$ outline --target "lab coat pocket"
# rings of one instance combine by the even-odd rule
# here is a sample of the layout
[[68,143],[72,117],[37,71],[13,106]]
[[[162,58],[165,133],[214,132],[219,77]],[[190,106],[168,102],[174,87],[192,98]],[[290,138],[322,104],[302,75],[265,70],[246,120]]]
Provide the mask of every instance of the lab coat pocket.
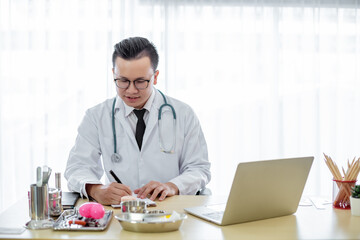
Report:
[[175,153],[168,153],[162,152],[161,155],[161,160],[162,158],[161,164],[163,169],[167,169],[166,170],[171,176],[171,178],[176,177],[179,173],[179,163],[178,158],[179,156]]
[[173,166],[178,164],[178,155],[175,153],[171,153],[161,152],[162,165],[163,164],[165,166]]

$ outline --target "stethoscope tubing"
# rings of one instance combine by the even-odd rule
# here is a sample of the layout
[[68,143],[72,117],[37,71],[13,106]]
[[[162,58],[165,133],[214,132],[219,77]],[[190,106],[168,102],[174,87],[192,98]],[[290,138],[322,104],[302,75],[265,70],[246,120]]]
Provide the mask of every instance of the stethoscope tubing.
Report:
[[114,151],[115,155],[117,152],[116,153],[117,149],[116,151],[117,146],[116,135],[115,120],[115,115],[114,117],[115,112],[115,108],[116,98],[115,96],[112,107],[112,128],[113,132],[114,144]]

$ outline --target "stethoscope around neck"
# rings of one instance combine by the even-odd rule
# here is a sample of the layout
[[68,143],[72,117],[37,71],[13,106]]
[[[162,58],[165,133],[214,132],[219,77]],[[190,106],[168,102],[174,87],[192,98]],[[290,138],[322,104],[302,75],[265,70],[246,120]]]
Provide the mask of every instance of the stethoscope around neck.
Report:
[[[164,94],[159,90],[158,90],[161,95],[162,95],[164,102],[165,103],[161,105],[159,109],[158,116],[158,121],[159,139],[160,151],[164,152],[165,153],[172,154],[175,152],[176,136],[175,138],[176,132],[176,113],[174,107],[170,104],[167,103],[167,100]],[[168,107],[171,109],[173,117],[173,138],[170,147],[165,147],[162,131],[162,111],[164,107]],[[111,161],[117,163],[121,161],[121,157],[119,153],[117,153],[117,142],[116,138],[115,117],[115,112],[116,96],[113,101],[112,108],[112,126],[114,146],[114,152],[111,157]]]

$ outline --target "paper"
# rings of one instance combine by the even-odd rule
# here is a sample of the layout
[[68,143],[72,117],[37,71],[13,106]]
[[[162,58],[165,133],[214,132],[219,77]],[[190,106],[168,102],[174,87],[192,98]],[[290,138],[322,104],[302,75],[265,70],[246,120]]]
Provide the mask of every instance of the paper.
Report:
[[171,214],[163,215],[155,216],[157,215],[146,215],[143,220],[143,222],[153,223],[168,222],[174,222],[180,220],[181,220],[181,215],[175,211],[174,210]]
[[299,203],[299,206],[312,206],[313,205],[310,199],[308,198],[302,198]]
[[180,214],[175,211],[173,211],[171,215],[168,219],[168,221],[177,221],[181,219],[181,218]]
[[[148,198],[143,199],[139,198],[137,198],[137,194],[133,193],[132,196],[136,197],[136,200],[145,201],[147,207],[154,207],[156,206],[156,202],[153,201]],[[112,204],[114,205],[110,205],[114,208],[119,208],[122,206],[119,204]]]
[[24,232],[25,230],[25,228],[20,228],[22,227],[16,228],[0,227],[0,234],[20,234]]
[[326,199],[314,197],[311,197],[310,199],[313,204],[317,209],[321,210],[325,209],[325,204],[331,204],[332,202]]

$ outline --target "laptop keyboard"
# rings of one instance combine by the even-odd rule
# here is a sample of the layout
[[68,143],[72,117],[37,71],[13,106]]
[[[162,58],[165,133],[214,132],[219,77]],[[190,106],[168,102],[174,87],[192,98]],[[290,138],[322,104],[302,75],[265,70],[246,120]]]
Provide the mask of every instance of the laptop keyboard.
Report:
[[204,213],[203,215],[209,218],[217,221],[221,221],[222,217],[223,217],[224,211],[216,211],[218,212]]

